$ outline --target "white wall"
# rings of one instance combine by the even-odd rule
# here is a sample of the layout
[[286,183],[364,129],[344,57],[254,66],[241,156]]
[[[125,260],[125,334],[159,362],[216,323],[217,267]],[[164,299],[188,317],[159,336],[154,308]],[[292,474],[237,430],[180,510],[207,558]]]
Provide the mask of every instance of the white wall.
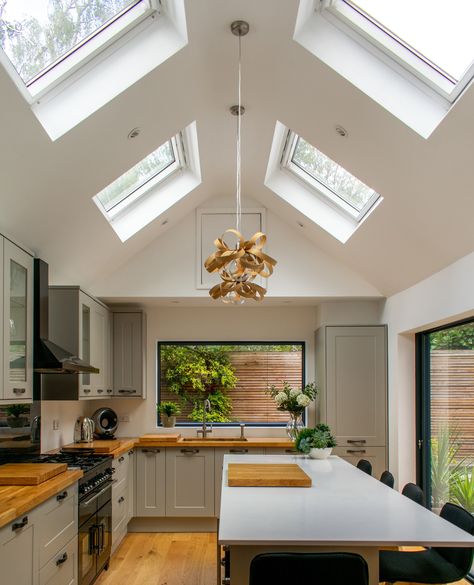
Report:
[[[41,448],[43,452],[58,448],[73,441],[74,424],[78,416],[84,415],[89,409],[87,403],[83,401],[44,401],[41,405]],[[59,429],[53,430],[53,420],[59,420]]]
[[474,315],[474,252],[412,287],[387,299],[381,320],[388,324],[389,372],[389,413],[390,447],[389,458],[391,471],[398,477],[399,486],[416,479],[415,468],[415,333]]

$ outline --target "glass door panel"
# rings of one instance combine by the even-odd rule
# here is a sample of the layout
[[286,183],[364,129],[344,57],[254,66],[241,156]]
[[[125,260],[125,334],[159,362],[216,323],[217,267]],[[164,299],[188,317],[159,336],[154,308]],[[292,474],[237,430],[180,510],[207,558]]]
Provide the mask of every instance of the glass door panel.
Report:
[[9,348],[8,373],[8,379],[13,382],[26,382],[26,350],[27,328],[27,269],[13,260],[10,260],[10,293],[9,297],[10,301],[9,312]]

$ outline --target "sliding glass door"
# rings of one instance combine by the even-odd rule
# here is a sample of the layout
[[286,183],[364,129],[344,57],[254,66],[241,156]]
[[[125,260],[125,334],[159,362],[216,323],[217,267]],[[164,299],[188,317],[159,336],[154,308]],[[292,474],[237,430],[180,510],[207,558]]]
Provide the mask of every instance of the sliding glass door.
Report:
[[427,503],[433,511],[439,511],[445,502],[452,502],[460,505],[474,514],[474,319],[418,334],[417,340],[418,412],[418,480],[422,485],[427,497]]

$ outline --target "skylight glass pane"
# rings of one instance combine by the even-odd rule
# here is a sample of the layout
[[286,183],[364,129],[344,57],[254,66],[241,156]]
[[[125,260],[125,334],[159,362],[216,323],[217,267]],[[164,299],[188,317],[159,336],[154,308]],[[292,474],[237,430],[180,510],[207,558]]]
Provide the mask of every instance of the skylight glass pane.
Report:
[[99,193],[97,197],[107,212],[131,195],[135,191],[153,178],[157,176],[176,161],[171,140],[162,145]]
[[474,60],[474,36],[472,32],[472,24],[474,20],[474,0],[458,0],[451,2],[443,0],[344,0],[347,4],[352,5],[361,9],[395,35],[406,45],[414,49],[428,60],[458,82]]
[[72,50],[85,42],[101,28],[112,20],[126,8],[139,3],[135,0],[76,0],[72,1],[60,0],[3,0],[0,4],[0,39],[2,47],[23,81],[27,83],[62,58]]
[[313,146],[300,137],[298,137],[292,158],[292,162],[328,188],[336,195],[345,201],[359,212],[360,212],[371,198],[375,195],[375,191],[369,187]]

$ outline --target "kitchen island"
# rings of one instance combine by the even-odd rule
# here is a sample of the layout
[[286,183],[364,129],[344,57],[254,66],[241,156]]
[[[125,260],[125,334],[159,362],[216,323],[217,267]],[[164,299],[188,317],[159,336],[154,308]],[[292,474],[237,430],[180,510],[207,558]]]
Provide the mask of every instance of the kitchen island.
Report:
[[[444,520],[336,456],[323,461],[287,455],[271,456],[238,456],[226,455],[224,461],[218,543],[230,547],[232,585],[248,585],[249,562],[256,555],[264,552],[287,551],[342,551],[360,553],[369,564],[369,585],[378,584],[378,550],[384,546],[414,545],[474,547],[474,537]],[[312,480],[312,487],[228,487],[227,482],[227,468],[229,463],[297,463]]]

